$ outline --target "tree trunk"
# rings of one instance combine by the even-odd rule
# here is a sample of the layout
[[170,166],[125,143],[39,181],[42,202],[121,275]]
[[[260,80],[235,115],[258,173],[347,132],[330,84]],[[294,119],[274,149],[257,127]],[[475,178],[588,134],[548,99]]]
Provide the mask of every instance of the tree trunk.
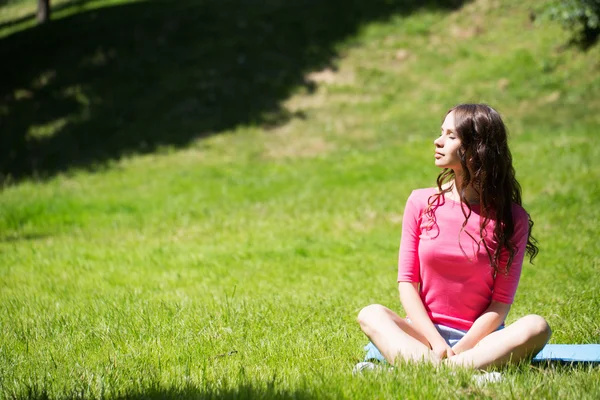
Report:
[[37,18],[39,24],[47,22],[50,18],[50,0],[38,0],[38,3]]

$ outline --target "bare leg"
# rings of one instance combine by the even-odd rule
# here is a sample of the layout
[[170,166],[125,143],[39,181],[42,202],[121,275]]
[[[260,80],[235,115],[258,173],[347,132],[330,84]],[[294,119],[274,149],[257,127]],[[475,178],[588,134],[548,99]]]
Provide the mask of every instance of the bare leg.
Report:
[[387,307],[378,304],[374,304],[366,307],[361,310],[357,318],[362,330],[382,353],[388,362],[394,364],[398,357],[405,360],[420,361],[426,361],[439,364],[439,360],[430,349],[428,342],[425,337],[421,335],[407,322]]
[[446,362],[450,365],[469,367],[480,369],[484,369],[495,366],[500,366],[512,363],[517,363],[534,355],[542,349],[549,340],[551,333],[550,327],[542,316],[535,315],[527,315],[501,330],[493,332],[484,338],[473,348],[457,355],[450,357]]

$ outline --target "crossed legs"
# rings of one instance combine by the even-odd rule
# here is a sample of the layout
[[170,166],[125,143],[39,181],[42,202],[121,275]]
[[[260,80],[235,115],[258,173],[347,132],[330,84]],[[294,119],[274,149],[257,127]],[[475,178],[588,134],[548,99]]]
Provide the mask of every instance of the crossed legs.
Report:
[[481,340],[474,348],[449,358],[447,362],[452,365],[485,369],[491,367],[497,367],[513,363],[518,363],[535,355],[543,348],[550,338],[551,330],[544,318],[538,315],[530,314],[519,319],[501,330],[493,332]]
[[[473,348],[451,357],[443,362],[452,365],[481,369],[515,363],[530,357],[540,351],[549,340],[551,332],[547,322],[539,315],[527,315],[501,330],[493,332],[484,338]],[[424,361],[436,364],[441,362],[430,349],[428,341],[413,328],[406,320],[401,318],[391,310],[381,305],[375,304],[363,308],[358,315],[358,321],[363,331],[381,352],[388,362],[393,364],[399,359],[410,361]]]

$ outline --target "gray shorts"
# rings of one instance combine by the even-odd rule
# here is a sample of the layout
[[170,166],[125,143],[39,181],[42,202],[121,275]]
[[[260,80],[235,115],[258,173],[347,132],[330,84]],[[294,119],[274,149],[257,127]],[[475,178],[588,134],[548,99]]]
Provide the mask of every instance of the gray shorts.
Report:
[[467,331],[457,329],[439,324],[434,324],[434,325],[440,334],[451,348],[453,346],[466,335]]
[[[467,331],[454,328],[450,327],[440,324],[434,324],[434,325],[442,337],[447,343],[451,348],[461,339],[466,335]],[[404,319],[410,324],[412,324],[412,322],[408,317]]]

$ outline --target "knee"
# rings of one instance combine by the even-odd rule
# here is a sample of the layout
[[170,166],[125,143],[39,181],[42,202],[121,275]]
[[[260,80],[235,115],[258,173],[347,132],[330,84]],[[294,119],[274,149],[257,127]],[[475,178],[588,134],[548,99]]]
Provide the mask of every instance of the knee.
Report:
[[363,328],[367,327],[371,324],[373,320],[381,318],[386,312],[387,308],[379,304],[371,304],[371,305],[364,307],[359,313],[357,317],[357,321]]
[[550,327],[546,320],[541,316],[534,314],[523,317],[526,323],[528,335],[530,338],[534,338],[539,342],[545,344],[550,338],[552,332]]

